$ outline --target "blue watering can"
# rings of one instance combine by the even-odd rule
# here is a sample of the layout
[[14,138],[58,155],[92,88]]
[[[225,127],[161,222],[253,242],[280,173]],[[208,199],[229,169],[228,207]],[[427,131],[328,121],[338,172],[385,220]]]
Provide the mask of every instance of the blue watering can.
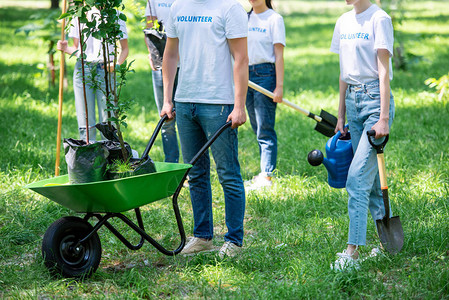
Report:
[[341,136],[341,132],[338,132],[328,140],[325,146],[327,158],[324,157],[323,153],[319,150],[314,150],[308,153],[308,162],[313,166],[318,166],[323,162],[328,172],[328,182],[331,187],[336,188],[344,188],[346,185],[347,175],[353,156],[353,151],[349,131],[345,136]]

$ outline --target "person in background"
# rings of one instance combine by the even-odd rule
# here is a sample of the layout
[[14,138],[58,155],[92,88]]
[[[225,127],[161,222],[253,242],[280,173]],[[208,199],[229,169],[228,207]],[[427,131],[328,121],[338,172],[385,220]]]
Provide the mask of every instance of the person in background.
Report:
[[[165,162],[179,163],[179,151],[176,128],[176,121],[174,119],[165,121],[161,129]],[[168,18],[171,6],[175,0],[148,0],[145,11],[146,23],[146,28],[152,28],[156,19],[162,30],[167,18]],[[159,114],[163,105],[163,84],[162,67],[156,66],[153,62],[150,53],[149,56],[149,61],[152,72],[152,79],[154,96]]]
[[274,93],[274,99],[269,98],[263,94],[252,89],[249,89],[247,94],[246,105],[252,129],[256,135],[259,148],[260,158],[260,173],[250,181],[245,182],[246,190],[254,190],[266,187],[270,187],[272,183],[273,172],[276,168],[277,154],[277,137],[275,129],[275,120],[277,103],[282,102],[283,94],[284,72],[284,59],[283,55],[285,44],[285,28],[282,16],[277,13],[272,9],[271,0],[249,0],[252,8],[248,15],[248,30],[249,80]]
[[[376,152],[369,143],[366,132],[372,129],[376,131],[376,139],[384,138],[388,134],[393,121],[395,110],[394,100],[390,90],[390,81],[393,77],[391,59],[393,52],[393,28],[391,19],[386,12],[368,0],[346,0],[346,4],[354,6],[352,10],[343,14],[337,21],[334,31],[331,47],[331,51],[338,54],[340,61],[338,122],[335,130],[346,134],[345,123],[345,116],[348,121],[354,155],[348,174],[346,187],[349,197],[348,201],[349,225],[347,248],[341,253],[337,253],[338,259],[330,266],[337,271],[347,268],[357,268],[360,261],[358,247],[366,245],[367,217],[368,208],[374,220],[383,218],[385,211],[381,190],[376,156]],[[372,252],[374,256],[379,250],[376,247]]]
[[[86,56],[84,70],[86,74],[90,74],[92,68],[96,68],[97,75],[95,79],[100,82],[105,90],[104,67],[108,68],[108,72],[113,72],[114,68],[114,62],[109,65],[105,65],[103,57],[103,48],[100,40],[90,36],[85,41],[86,47],[84,51]],[[95,126],[96,122],[95,105],[97,102],[99,123],[106,122],[108,118],[106,102],[106,97],[102,90],[95,90],[89,82],[86,82],[86,94],[88,118],[89,130],[89,139],[93,141],[96,140],[96,130]],[[73,84],[76,110],[80,140],[86,139],[86,116],[84,98],[81,60],[77,60],[73,75]],[[76,56],[80,56],[80,35],[78,25],[78,19],[77,17],[72,20],[68,37],[73,39],[73,46],[69,46],[66,40],[57,42],[57,49],[71,55],[77,50]],[[129,53],[126,24],[123,20],[119,19],[120,28],[122,35],[120,38],[120,53],[117,62],[120,66],[125,61]],[[88,12],[88,19],[92,19],[100,14],[97,8],[94,8]],[[108,47],[113,50],[113,44]],[[115,60],[110,56],[110,62]],[[83,31],[85,25],[81,24]]]
[[[184,162],[190,161],[212,135],[228,121],[232,121],[232,126],[224,131],[211,146],[220,183],[223,189],[225,201],[225,218],[228,231],[224,237],[224,242],[219,253],[219,257],[236,256],[242,247],[244,232],[243,224],[245,209],[245,193],[238,158],[238,135],[237,128],[246,121],[245,100],[248,82],[247,29],[247,14],[241,5],[235,0],[178,0],[173,3],[166,26],[166,30],[168,38],[163,58],[164,104],[161,114],[173,117],[172,92],[179,55],[180,61],[179,79],[175,97],[176,107],[176,117]],[[212,195],[210,177],[210,163],[209,152],[205,152],[189,172],[189,184],[194,220],[194,236],[180,253],[187,255],[215,249],[212,242],[214,232],[212,208]]]

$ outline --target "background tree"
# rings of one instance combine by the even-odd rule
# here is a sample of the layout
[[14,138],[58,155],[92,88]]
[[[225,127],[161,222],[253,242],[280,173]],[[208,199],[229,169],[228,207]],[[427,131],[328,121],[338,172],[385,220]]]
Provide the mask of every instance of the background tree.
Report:
[[59,0],[51,0],[51,9],[59,9]]
[[[59,10],[55,10],[49,13],[41,13],[43,12],[36,13],[30,16],[30,20],[31,22],[15,30],[16,34],[20,33],[24,33],[28,39],[41,39],[43,42],[48,44],[48,60],[47,65],[49,86],[55,86],[55,69],[54,54],[56,51],[55,46],[56,42],[59,38],[60,25],[57,21],[57,16],[59,16],[60,12]],[[66,82],[63,86],[67,86]]]

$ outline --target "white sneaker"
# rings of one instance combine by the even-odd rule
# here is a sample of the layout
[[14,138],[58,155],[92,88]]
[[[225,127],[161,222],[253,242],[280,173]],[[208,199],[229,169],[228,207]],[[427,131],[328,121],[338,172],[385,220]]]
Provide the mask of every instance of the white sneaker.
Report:
[[201,252],[208,252],[213,251],[215,250],[213,244],[212,240],[208,240],[200,238],[194,237],[187,243],[187,244],[180,253],[180,254],[185,255],[192,255]]
[[263,174],[260,174],[256,176],[251,180],[249,181],[245,181],[245,188],[247,191],[260,190],[258,189],[268,188],[272,186],[272,184],[271,177],[264,176]]
[[358,259],[355,259],[345,251],[344,249],[342,253],[337,253],[338,259],[330,266],[333,270],[337,271],[350,270],[357,270],[360,268],[359,261]]
[[232,242],[226,241],[221,248],[219,252],[219,256],[221,260],[222,259],[227,256],[228,257],[234,257],[238,255],[241,250],[242,247],[238,246]]
[[376,247],[372,249],[370,254],[369,257],[375,257],[379,255],[383,255],[383,254],[379,248],[380,247]]

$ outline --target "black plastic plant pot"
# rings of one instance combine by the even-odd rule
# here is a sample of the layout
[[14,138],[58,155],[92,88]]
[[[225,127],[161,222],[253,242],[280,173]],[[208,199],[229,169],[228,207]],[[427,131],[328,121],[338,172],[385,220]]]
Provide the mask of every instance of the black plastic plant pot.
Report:
[[93,142],[88,144],[83,140],[77,140],[69,138],[70,139],[64,139],[64,143],[65,157],[67,165],[70,184],[74,184],[94,182],[101,181],[105,179],[106,168],[107,164],[107,159],[109,155],[109,152],[105,145],[102,141]]

